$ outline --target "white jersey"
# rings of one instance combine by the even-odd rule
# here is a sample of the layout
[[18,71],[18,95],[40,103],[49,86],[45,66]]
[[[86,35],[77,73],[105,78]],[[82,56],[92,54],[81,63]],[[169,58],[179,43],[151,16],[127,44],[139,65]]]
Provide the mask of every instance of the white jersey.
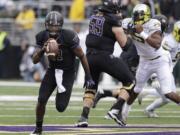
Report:
[[173,68],[175,66],[179,58],[177,56],[179,55],[180,51],[180,43],[176,41],[172,34],[173,33],[166,35],[163,39],[161,45],[162,43],[162,47],[166,50],[169,51],[172,59],[173,64]]
[[[131,35],[132,36],[133,42],[135,45],[139,56],[146,59],[153,59],[164,54],[164,51],[161,46],[159,49],[156,49],[150,46],[138,33],[133,33],[135,34]],[[158,20],[154,19],[150,19],[149,21],[143,24],[143,29],[144,29],[143,31],[150,36],[152,34],[157,31],[161,31],[161,24]],[[124,29],[128,29],[127,28],[128,23],[132,20],[125,18],[122,22],[122,26]]]

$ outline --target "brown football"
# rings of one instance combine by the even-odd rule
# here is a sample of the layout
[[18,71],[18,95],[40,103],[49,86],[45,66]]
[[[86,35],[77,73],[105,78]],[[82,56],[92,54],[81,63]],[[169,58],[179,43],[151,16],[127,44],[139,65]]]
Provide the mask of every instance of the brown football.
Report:
[[49,39],[47,42],[46,52],[47,56],[50,60],[56,60],[56,58],[59,52],[59,47],[57,41],[54,39]]

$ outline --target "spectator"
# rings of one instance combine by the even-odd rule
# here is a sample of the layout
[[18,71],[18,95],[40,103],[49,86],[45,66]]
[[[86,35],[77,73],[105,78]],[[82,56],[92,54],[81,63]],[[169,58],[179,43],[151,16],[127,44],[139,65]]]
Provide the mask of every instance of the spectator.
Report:
[[85,8],[85,1],[83,0],[74,0],[70,9],[70,11],[69,18],[73,21],[81,21],[85,19],[85,12],[84,14]]
[[30,45],[34,44],[33,38],[34,40],[33,33],[32,34],[35,20],[35,12],[29,4],[26,5],[25,4],[21,12],[20,11],[16,18],[16,21],[15,19],[18,29],[19,33],[22,39],[22,41],[25,40],[27,40],[29,44],[32,44]]
[[0,0],[0,18],[12,18],[13,16],[13,19],[16,14],[16,7],[13,1],[11,0]]
[[161,13],[167,17],[168,19],[171,15],[172,16],[174,1],[175,0],[160,0],[160,7]]
[[179,15],[180,11],[180,0],[174,0],[173,14],[174,19],[176,20],[180,20],[180,13]]
[[39,63],[35,65],[33,64],[32,60],[32,56],[34,51],[34,47],[33,46],[29,46],[27,42],[27,41],[23,40],[25,41],[22,41],[22,43],[21,48],[23,53],[21,61],[19,68],[20,68],[20,73],[24,81],[31,82],[37,81],[41,81],[44,76],[45,72],[45,71],[41,63]]

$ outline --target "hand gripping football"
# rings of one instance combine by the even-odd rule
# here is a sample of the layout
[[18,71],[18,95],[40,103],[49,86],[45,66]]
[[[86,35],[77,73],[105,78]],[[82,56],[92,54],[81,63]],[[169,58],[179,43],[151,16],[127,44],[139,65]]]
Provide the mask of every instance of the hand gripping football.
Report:
[[47,57],[51,60],[56,60],[56,58],[59,52],[59,47],[57,41],[54,39],[49,39],[47,42],[46,53]]

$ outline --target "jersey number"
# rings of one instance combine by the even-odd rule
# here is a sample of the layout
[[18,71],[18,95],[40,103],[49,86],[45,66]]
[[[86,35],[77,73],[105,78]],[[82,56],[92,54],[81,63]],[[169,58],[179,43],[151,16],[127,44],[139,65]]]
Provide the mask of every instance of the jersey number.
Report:
[[101,37],[103,33],[103,27],[105,19],[106,18],[102,17],[92,16],[90,20],[89,29],[89,33],[90,33],[94,35],[100,36]]
[[144,43],[145,43],[144,39],[141,37],[136,33],[135,32],[132,36],[133,39],[139,42]]

